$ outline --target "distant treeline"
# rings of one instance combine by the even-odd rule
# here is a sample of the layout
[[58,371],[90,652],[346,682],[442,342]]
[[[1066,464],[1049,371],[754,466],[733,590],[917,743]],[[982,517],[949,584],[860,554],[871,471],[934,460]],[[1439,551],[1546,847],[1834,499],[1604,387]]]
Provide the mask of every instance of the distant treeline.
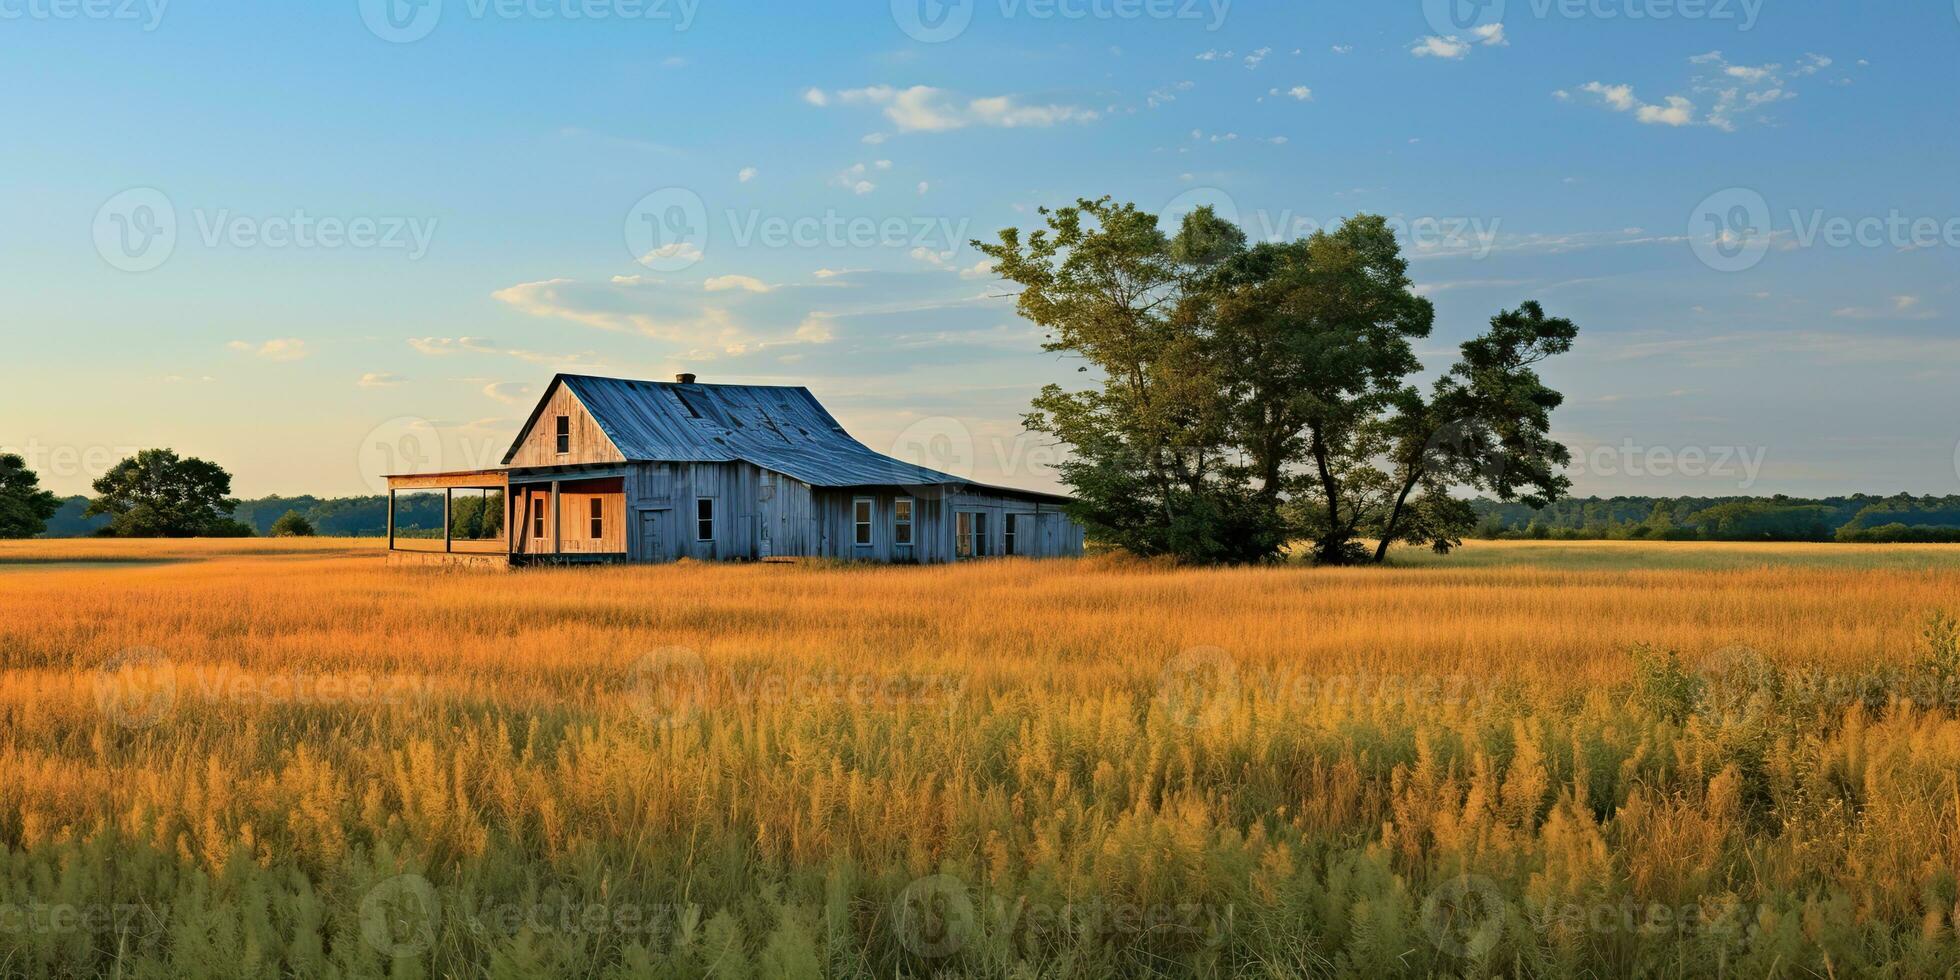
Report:
[[[387,524],[387,497],[378,495],[346,498],[286,497],[276,496],[240,501],[232,517],[262,536],[270,534],[273,523],[290,510],[305,518],[319,535],[350,537],[385,537]],[[502,531],[502,494],[492,494],[486,512],[481,492],[459,492],[455,499],[456,537],[468,539],[500,536]],[[397,501],[397,535],[408,537],[441,536],[443,500],[441,494],[401,494]],[[76,496],[64,500],[59,511],[48,521],[44,537],[79,537],[96,535],[109,523],[107,516],[83,517],[89,498]]]
[[1720,541],[1829,541],[1875,543],[1960,543],[1960,496],[1931,497],[1858,495],[1810,499],[1779,495],[1774,497],[1672,498],[1636,497],[1562,499],[1539,511],[1522,505],[1479,500],[1472,504],[1478,516],[1477,536],[1485,538],[1701,540]]

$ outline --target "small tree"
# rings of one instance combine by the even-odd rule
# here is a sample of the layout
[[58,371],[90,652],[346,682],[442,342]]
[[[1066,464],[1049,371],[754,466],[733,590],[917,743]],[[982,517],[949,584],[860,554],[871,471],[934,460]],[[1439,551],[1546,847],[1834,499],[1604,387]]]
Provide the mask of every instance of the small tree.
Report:
[[60,501],[50,492],[40,489],[37,474],[27,468],[23,457],[11,454],[0,454],[0,538],[29,538],[45,532],[47,522],[60,508]]
[[105,533],[128,537],[248,536],[251,531],[228,517],[239,503],[230,497],[232,476],[218,465],[194,458],[182,458],[169,449],[152,449],[123,460],[92,485],[98,496],[91,500],[84,516],[108,515],[111,519]]
[[270,526],[270,534],[275,537],[313,537],[316,533],[316,528],[301,514],[295,510],[288,510]]

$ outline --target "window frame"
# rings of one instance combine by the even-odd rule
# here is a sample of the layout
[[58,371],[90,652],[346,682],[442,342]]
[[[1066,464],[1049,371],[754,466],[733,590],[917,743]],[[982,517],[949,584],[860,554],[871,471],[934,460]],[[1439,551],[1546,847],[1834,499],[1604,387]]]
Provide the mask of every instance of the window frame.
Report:
[[859,548],[875,548],[876,498],[866,496],[853,497],[852,512],[854,529],[853,546]]
[[707,543],[715,540],[714,536],[716,516],[715,498],[706,496],[697,496],[696,501],[695,522],[697,543]]
[[956,512],[956,536],[955,557],[959,559],[976,559],[989,557],[986,522],[987,511],[972,510]]
[[546,500],[540,496],[533,496],[532,517],[533,537],[537,539],[544,539],[546,535]]
[[[894,545],[900,547],[910,547],[914,545],[916,510],[915,498],[908,496],[894,497],[893,506],[893,535]],[[903,517],[899,517],[902,509]]]
[[554,448],[556,455],[569,455],[571,451],[571,417],[566,414],[556,415]]
[[1020,512],[1009,512],[1003,515],[1003,556],[1014,557],[1022,555],[1017,549],[1021,518],[1026,515]]
[[595,496],[590,499],[590,531],[592,540],[602,540],[604,536],[603,530],[604,516],[604,497]]

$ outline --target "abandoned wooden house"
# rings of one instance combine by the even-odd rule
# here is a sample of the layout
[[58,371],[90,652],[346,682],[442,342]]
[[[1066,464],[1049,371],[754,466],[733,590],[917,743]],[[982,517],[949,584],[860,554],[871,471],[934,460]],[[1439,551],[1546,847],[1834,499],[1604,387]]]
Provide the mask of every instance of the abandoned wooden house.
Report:
[[[898,563],[935,563],[999,556],[1056,557],[1081,555],[1084,530],[1063,512],[1068,497],[982,484],[876,453],[849,435],[805,387],[699,384],[691,374],[667,383],[561,374],[554,378],[497,469],[388,476],[390,560],[457,560],[516,564],[582,562],[666,562],[678,559],[745,560],[816,557]],[[458,489],[502,493],[503,537],[492,554],[457,547],[447,517]],[[395,516],[398,493],[443,492],[446,529],[441,544],[398,537]]]

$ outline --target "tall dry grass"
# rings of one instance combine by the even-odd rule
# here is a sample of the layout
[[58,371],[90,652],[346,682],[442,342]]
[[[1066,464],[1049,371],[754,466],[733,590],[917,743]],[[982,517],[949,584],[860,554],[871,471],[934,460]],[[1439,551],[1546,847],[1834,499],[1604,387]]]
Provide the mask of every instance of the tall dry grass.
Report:
[[1100,561],[901,568],[697,565],[479,575],[384,569],[371,542],[87,542],[0,544],[0,973],[15,975],[1002,975],[1767,974],[1939,973],[1952,960],[1960,855],[1960,748],[1951,663],[1926,617],[1960,597],[1960,561],[1941,550],[1500,544],[1392,569],[1191,571]]

